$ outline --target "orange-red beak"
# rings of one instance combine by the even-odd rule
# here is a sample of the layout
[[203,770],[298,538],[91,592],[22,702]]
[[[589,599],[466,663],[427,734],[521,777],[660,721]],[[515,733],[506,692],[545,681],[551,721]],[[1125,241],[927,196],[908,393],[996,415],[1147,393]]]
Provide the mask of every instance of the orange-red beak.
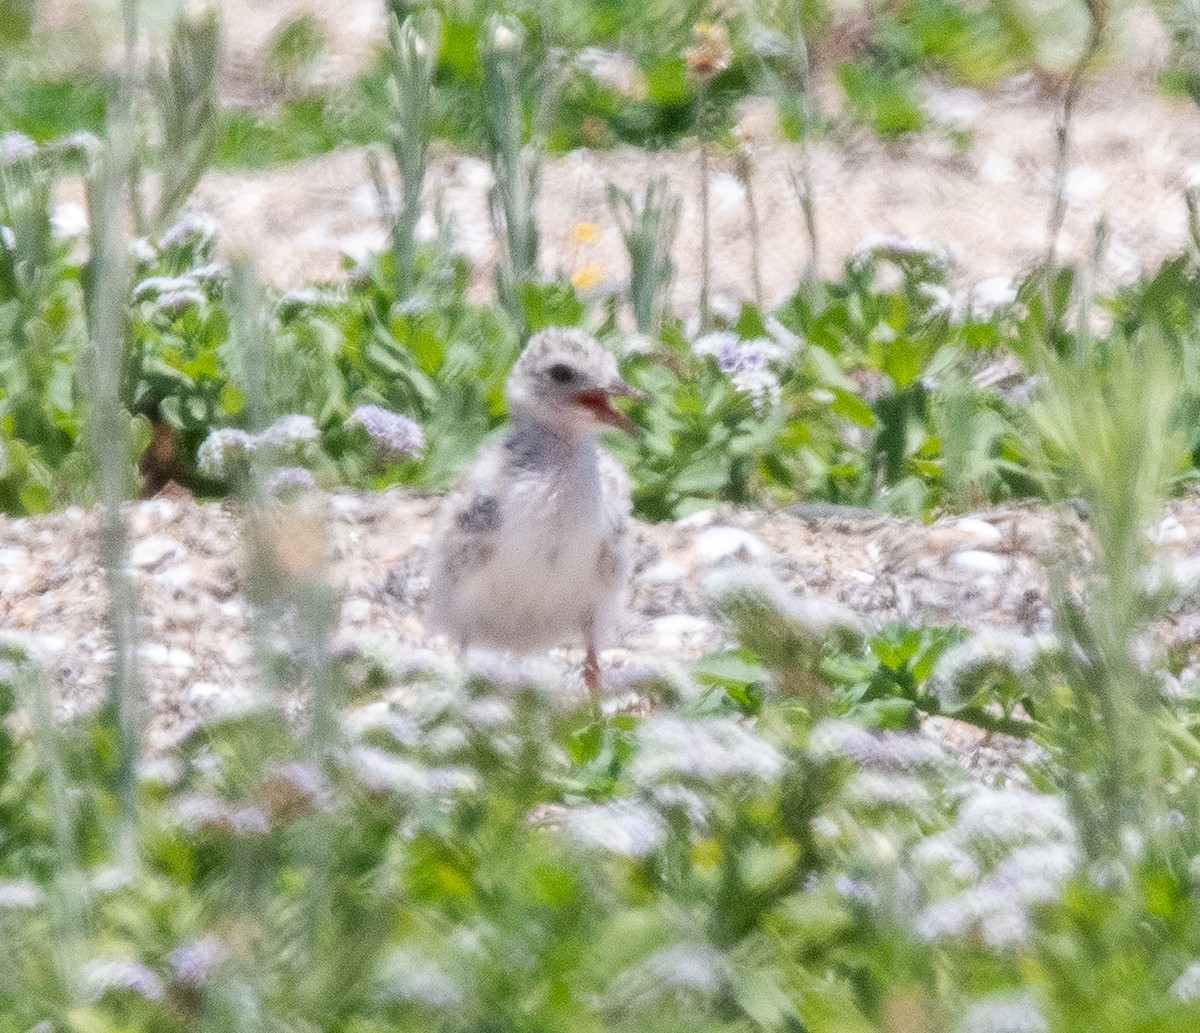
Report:
[[594,419],[598,422],[612,426],[632,434],[641,434],[641,429],[626,416],[613,408],[611,404],[611,397],[626,397],[644,400],[645,394],[622,382],[605,389],[592,389],[579,392],[574,396],[574,401],[590,412]]

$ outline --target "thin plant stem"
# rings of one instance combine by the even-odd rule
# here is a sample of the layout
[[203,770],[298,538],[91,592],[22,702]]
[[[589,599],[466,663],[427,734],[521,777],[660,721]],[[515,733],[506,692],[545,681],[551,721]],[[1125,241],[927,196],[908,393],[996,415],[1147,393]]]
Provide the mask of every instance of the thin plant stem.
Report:
[[1053,286],[1057,271],[1057,253],[1066,211],[1065,187],[1070,157],[1071,130],[1075,111],[1082,92],[1086,72],[1103,44],[1108,17],[1107,0],[1088,0],[1089,32],[1084,48],[1073,67],[1055,122],[1055,156],[1053,169],[1051,205],[1047,220],[1047,238],[1043,266],[1044,329],[1047,347],[1052,348],[1057,325],[1054,309]]
[[701,79],[697,91],[697,113],[696,118],[699,141],[701,231],[701,279],[699,303],[700,329],[703,334],[711,325],[710,279],[711,273],[711,240],[709,183],[710,177],[705,128],[707,91],[705,81]]
[[764,296],[762,277],[761,239],[758,212],[754,187],[754,169],[748,144],[743,143],[738,149],[735,158],[738,177],[746,193],[748,231],[750,240],[752,288],[756,306],[762,309]]
[[109,149],[89,189],[92,259],[91,295],[89,308],[91,345],[90,396],[90,431],[98,481],[100,508],[99,555],[108,593],[107,619],[113,654],[108,680],[109,696],[115,712],[118,740],[116,763],[119,801],[118,855],[123,865],[134,866],[137,854],[137,775],[142,723],[142,703],[136,660],[137,593],[127,572],[128,533],[121,507],[127,497],[131,467],[128,419],[121,405],[122,373],[125,354],[126,317],[125,307],[128,290],[127,250],[120,227],[120,199],[128,174],[127,148],[133,146],[127,121],[111,126]]

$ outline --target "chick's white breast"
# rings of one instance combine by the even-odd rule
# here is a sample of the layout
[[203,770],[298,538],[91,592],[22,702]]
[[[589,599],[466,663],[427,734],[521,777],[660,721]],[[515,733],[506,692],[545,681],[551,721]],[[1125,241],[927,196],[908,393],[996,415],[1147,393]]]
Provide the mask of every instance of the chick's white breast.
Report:
[[588,447],[573,462],[544,471],[508,467],[500,450],[490,450],[480,457],[460,488],[446,501],[436,534],[429,613],[431,624],[467,645],[476,644],[522,652],[584,640],[589,628],[599,644],[614,632],[629,567],[627,556],[628,493],[622,470],[609,458]]

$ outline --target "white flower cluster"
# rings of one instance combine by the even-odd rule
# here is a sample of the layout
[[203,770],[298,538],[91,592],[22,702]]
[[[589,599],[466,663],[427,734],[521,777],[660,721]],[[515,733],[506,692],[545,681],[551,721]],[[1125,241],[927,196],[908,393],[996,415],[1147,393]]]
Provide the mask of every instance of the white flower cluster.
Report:
[[939,269],[948,269],[952,263],[951,256],[945,248],[930,239],[918,236],[908,237],[895,234],[873,233],[864,238],[853,250],[850,261],[853,268],[861,269],[869,263],[881,259],[893,261],[920,259]]
[[200,446],[197,455],[197,469],[203,477],[214,479],[228,479],[236,469],[242,468],[256,448],[255,437],[244,431],[236,428],[221,428],[211,432]]
[[1051,635],[1026,636],[1005,629],[989,629],[974,633],[971,637],[947,650],[939,659],[934,671],[930,687],[945,704],[956,705],[966,700],[993,675],[1002,675],[1020,679],[1028,677],[1039,663],[1059,651],[1058,639]]
[[266,834],[269,830],[269,822],[262,810],[255,806],[238,804],[207,795],[195,794],[178,799],[174,808],[175,821],[180,827],[192,831],[201,831],[232,837]]
[[396,459],[413,458],[421,455],[425,445],[424,433],[420,425],[409,417],[373,404],[364,404],[356,407],[346,421],[346,428],[361,428],[376,447],[386,457]]
[[425,767],[384,750],[374,747],[359,745],[352,748],[347,755],[348,766],[365,790],[372,793],[394,794],[418,800],[444,797],[476,788],[478,781],[473,772],[460,767]]
[[280,417],[256,436],[258,446],[286,452],[301,452],[305,447],[317,441],[319,437],[319,431],[315,422],[311,416],[299,414],[288,414]]
[[1193,1003],[1200,1000],[1200,960],[1195,960],[1189,964],[1171,986],[1170,991],[1171,996],[1177,1000],[1186,1003]]
[[163,997],[165,989],[161,978],[143,963],[133,958],[99,958],[86,962],[82,967],[83,983],[89,995],[96,1000],[109,991],[130,991],[148,1001],[158,1001]]
[[31,881],[23,880],[0,880],[0,911],[11,910],[22,910],[36,908],[42,904],[44,895],[40,887]]
[[0,136],[0,165],[14,164],[19,161],[27,161],[37,156],[39,149],[36,143],[29,137],[22,133],[15,131],[8,131]]
[[135,284],[132,294],[134,302],[152,300],[159,310],[174,318],[180,316],[189,309],[203,305],[206,300],[206,296],[195,276],[191,273],[179,276],[153,276],[142,279]]
[[566,817],[566,829],[572,837],[585,844],[628,858],[641,859],[656,851],[666,839],[666,828],[660,815],[652,808],[640,803],[629,801],[615,801],[607,803],[581,806],[571,810]]
[[[197,454],[197,467],[202,476],[214,479],[228,479],[239,471],[244,471],[251,456],[262,448],[268,450],[274,458],[302,458],[319,438],[319,430],[311,416],[298,414],[291,414],[281,417],[255,436],[237,428],[222,428],[212,431],[201,445]],[[285,468],[276,472],[280,476],[273,484],[281,489],[308,487],[312,484],[307,478]]]
[[409,949],[398,948],[388,954],[381,968],[379,995],[382,1000],[392,1002],[410,1002],[432,1009],[454,1008],[462,1003],[462,992],[447,972],[437,963],[420,953]]
[[663,948],[619,973],[610,986],[608,995],[613,1004],[622,1007],[645,1007],[657,1002],[669,1001],[679,1003],[690,998],[710,997],[718,993],[730,977],[732,970],[729,962],[722,953],[709,944],[700,942],[683,942]]
[[202,213],[185,213],[170,227],[163,232],[159,238],[158,245],[161,251],[169,251],[186,248],[205,253],[211,246],[216,237],[218,226],[215,219],[210,215]]
[[1076,834],[1062,798],[1015,789],[998,789],[976,786],[961,804],[955,826],[922,842],[912,853],[918,868],[930,870],[942,867],[967,886],[956,893],[927,905],[916,918],[916,934],[931,941],[977,932],[986,945],[999,950],[1025,942],[1030,934],[1029,909],[1036,904],[1054,902],[1081,863]]
[[783,773],[786,764],[780,752],[756,735],[743,722],[731,717],[689,720],[667,714],[647,718],[637,731],[638,750],[629,768],[630,778],[645,785],[673,780],[712,782],[727,778],[741,778],[767,782],[776,781]]
[[920,733],[892,732],[873,732],[850,721],[842,720],[824,720],[814,726],[809,736],[808,753],[816,760],[822,762],[843,758],[851,760],[863,766],[888,772],[906,772],[944,769],[951,759],[940,745]]
[[1014,992],[995,994],[971,1006],[961,1018],[956,1028],[956,1033],[1047,1033],[1048,1027],[1046,1020],[1032,997],[1025,993]]

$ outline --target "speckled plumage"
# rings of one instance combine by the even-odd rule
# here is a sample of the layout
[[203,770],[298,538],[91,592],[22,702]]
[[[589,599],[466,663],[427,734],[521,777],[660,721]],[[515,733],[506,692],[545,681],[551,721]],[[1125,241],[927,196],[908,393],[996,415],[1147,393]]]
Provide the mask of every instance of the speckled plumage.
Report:
[[625,425],[600,399],[634,392],[619,378],[615,360],[591,336],[579,330],[555,328],[535,334],[523,352],[507,383],[512,421],[502,436],[486,445],[442,506],[434,529],[427,622],[465,647],[476,645],[522,653],[579,642],[592,649],[612,641],[618,627],[631,567],[630,498],[626,473],[594,440],[601,421]]

